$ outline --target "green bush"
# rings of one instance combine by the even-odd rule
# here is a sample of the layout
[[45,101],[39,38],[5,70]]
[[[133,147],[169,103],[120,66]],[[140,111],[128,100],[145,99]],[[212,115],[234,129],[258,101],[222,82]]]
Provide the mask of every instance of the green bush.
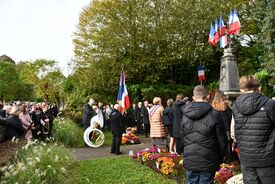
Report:
[[22,150],[18,151],[14,159],[1,169],[1,184],[8,184],[23,183],[28,184],[35,183],[46,183],[57,184],[74,183],[71,177],[73,165],[73,160],[68,150],[63,146],[53,143],[48,144],[44,143],[40,143],[37,141],[31,142],[31,141],[22,148]]
[[63,144],[67,147],[75,147],[73,148],[79,147],[83,147],[84,145],[84,141],[83,136],[84,132],[84,128],[80,127],[74,122],[72,120],[66,119],[56,119],[54,122],[53,133],[52,135],[55,140]]

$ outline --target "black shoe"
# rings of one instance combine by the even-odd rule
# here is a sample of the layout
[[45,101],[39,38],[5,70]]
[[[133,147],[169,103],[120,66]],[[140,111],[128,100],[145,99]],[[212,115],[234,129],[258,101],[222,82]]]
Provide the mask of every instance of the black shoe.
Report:
[[121,155],[122,153],[123,152],[120,152],[116,153],[116,155]]
[[109,153],[114,154],[116,153],[111,151],[111,152]]

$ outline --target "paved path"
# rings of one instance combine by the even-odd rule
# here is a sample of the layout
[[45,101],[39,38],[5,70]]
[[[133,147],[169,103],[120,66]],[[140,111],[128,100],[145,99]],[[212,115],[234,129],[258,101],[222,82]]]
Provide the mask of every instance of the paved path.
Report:
[[[115,157],[118,155],[110,154],[111,146],[105,146],[107,145],[96,148],[89,148],[91,147],[78,148],[72,149],[73,154],[76,160],[89,160],[97,158],[111,157]],[[130,151],[136,152],[137,151],[146,148],[150,148],[151,146],[150,142],[150,138],[142,138],[144,137],[140,138],[142,143],[140,144],[129,145],[121,146],[120,148],[123,154],[121,155],[124,156],[128,156]]]

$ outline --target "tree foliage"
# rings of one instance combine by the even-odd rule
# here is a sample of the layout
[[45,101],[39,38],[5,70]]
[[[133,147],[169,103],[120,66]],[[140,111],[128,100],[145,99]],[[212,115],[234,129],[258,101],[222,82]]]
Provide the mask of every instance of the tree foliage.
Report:
[[[197,1],[185,0],[165,0],[161,1],[155,0],[94,0],[80,13],[79,24],[73,40],[75,47],[74,73],[69,77],[70,95],[81,94],[82,98],[92,96],[105,101],[115,101],[118,86],[120,69],[124,68],[126,75],[126,83],[131,90],[138,86],[159,91],[156,95],[165,96],[165,90],[159,86],[164,86],[168,88],[171,84],[180,89],[183,84],[192,86],[198,84],[196,66],[203,63],[206,67],[207,84],[211,84],[219,79],[219,72],[222,49],[210,47],[207,41],[209,30],[209,25],[221,14],[226,23],[230,9],[237,8],[242,26],[240,35],[231,38],[232,43],[241,75],[257,73],[267,63],[274,63],[273,57],[267,61],[274,52],[267,53],[265,48],[273,45],[275,41],[268,43],[260,41],[262,35],[270,35],[270,30],[274,30],[274,22],[271,17],[273,4],[269,1],[254,1],[234,0],[230,1],[212,0]],[[144,93],[138,100],[148,97]],[[135,92],[130,90],[130,95],[134,96]],[[260,25],[265,22],[265,28]]]

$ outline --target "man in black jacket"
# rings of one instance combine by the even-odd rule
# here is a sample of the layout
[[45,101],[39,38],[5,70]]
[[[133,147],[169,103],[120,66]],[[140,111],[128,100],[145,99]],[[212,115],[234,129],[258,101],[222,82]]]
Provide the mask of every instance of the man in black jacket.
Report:
[[241,168],[243,175],[245,184],[255,184],[253,183],[271,184],[275,183],[275,101],[259,93],[259,88],[260,84],[258,80],[252,76],[243,76],[240,80],[240,90],[242,94],[236,100],[232,108],[235,124],[235,133],[236,143],[239,148],[240,154]]
[[219,168],[225,154],[226,144],[227,146],[226,132],[222,121],[219,116],[217,112],[213,110],[211,105],[207,101],[207,90],[204,86],[200,85],[194,88],[193,95],[193,100],[195,101],[186,105],[182,108],[183,116],[180,128],[180,133],[183,141],[184,151],[184,166],[188,172],[186,172],[187,178],[187,183],[193,184],[197,183],[204,184],[210,184],[214,182],[215,173]]
[[91,98],[88,103],[84,105],[83,112],[83,117],[82,122],[84,126],[84,130],[86,130],[90,125],[91,118],[96,115],[95,111],[93,110],[92,106],[96,104],[95,100]]
[[141,114],[143,121],[142,121],[144,129],[143,128],[145,136],[147,139],[148,135],[149,133],[150,135],[150,129],[149,114],[149,106],[148,101],[144,101],[144,106],[142,106],[141,110]]
[[182,108],[185,104],[185,102],[183,100],[183,96],[182,94],[178,94],[176,98],[176,100],[172,107],[173,121],[173,135],[176,141],[176,151],[178,154],[182,154],[183,152],[183,147],[181,143],[182,143],[180,133],[180,126],[182,119]]
[[112,140],[111,153],[114,154],[119,155],[123,153],[121,152],[120,151],[120,146],[122,138],[122,135],[125,131],[125,123],[124,118],[120,112],[120,106],[121,105],[117,104],[114,106],[114,110],[111,116],[111,120],[110,118],[111,124],[111,129],[113,136]]

